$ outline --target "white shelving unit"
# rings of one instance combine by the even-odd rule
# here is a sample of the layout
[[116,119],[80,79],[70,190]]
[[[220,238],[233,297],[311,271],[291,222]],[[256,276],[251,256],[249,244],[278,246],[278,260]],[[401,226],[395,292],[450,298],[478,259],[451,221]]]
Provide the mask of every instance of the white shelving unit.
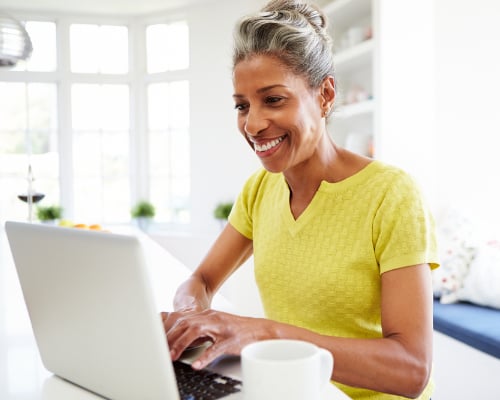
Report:
[[333,39],[337,85],[337,98],[335,111],[330,121],[330,131],[335,141],[341,145],[366,155],[373,156],[374,118],[376,97],[374,93],[374,59],[376,38],[373,33],[373,19],[372,0],[330,0],[323,3],[323,8],[329,19],[329,28]]
[[435,0],[421,0],[414,2],[387,0],[323,0],[320,5],[327,15],[333,40],[338,95],[335,110],[329,122],[329,131],[336,142],[340,145],[400,167],[411,173],[422,183],[431,187],[435,178],[433,164],[438,156],[433,152],[436,132],[434,122],[436,107],[432,90],[435,86],[435,51],[433,18],[435,6]]

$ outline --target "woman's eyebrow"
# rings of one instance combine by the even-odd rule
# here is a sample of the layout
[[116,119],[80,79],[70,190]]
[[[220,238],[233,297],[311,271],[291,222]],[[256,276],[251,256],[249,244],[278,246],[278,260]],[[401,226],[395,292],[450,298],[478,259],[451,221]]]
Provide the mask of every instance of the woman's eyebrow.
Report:
[[[260,94],[268,91],[278,87],[281,88],[285,88],[288,86],[281,84],[273,84],[275,85],[271,85],[267,86],[257,89],[256,93]],[[241,94],[239,94],[235,93],[237,94],[233,94],[233,98],[244,98],[245,96]]]

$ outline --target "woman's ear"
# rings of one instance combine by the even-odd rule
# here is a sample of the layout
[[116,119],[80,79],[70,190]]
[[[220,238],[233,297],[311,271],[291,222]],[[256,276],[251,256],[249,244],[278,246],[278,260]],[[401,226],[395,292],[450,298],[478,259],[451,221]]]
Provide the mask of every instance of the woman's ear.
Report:
[[333,76],[328,76],[322,81],[320,88],[320,106],[322,110],[324,117],[328,116],[331,112],[333,108],[336,93],[335,90],[335,81]]

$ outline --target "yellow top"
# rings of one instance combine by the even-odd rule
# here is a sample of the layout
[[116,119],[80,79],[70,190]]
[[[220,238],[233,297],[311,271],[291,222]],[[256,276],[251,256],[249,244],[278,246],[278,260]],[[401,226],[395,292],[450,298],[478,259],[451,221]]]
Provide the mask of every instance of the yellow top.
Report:
[[[322,182],[311,203],[295,221],[289,206],[290,191],[283,175],[260,170],[247,181],[232,210],[228,221],[242,234],[253,240],[255,275],[266,316],[271,319],[305,328],[326,335],[360,338],[378,338],[382,336],[380,309],[380,275],[385,271],[428,262],[432,268],[439,266],[433,219],[425,204],[417,186],[406,172],[378,161],[373,161],[361,171],[342,181],[335,183]],[[354,399],[396,399],[400,397],[339,385],[341,389]],[[432,381],[419,399],[428,399],[432,391]]]

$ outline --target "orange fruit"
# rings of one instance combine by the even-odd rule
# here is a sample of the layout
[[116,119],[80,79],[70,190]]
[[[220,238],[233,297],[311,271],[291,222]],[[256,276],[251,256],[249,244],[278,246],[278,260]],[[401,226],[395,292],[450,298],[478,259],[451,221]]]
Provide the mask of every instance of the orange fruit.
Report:
[[80,224],[76,224],[72,227],[76,228],[83,229],[88,229],[88,225],[87,224],[83,224],[81,223]]

